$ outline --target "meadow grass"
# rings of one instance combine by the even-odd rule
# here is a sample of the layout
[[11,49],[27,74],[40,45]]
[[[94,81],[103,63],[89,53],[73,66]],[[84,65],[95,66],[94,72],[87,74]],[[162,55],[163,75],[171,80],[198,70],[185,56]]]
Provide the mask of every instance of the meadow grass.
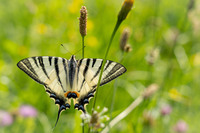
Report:
[[[121,63],[127,68],[127,72],[113,81],[97,89],[96,97],[92,99],[87,107],[87,112],[92,116],[92,108],[94,108],[93,116],[100,118],[97,123],[93,123],[93,127],[89,126],[87,119],[82,120],[81,112],[72,107],[61,114],[59,122],[53,132],[98,132],[105,131],[116,132],[151,133],[186,132],[191,133],[198,132],[199,120],[200,91],[199,89],[200,69],[199,20],[199,2],[194,0],[182,0],[172,1],[156,0],[150,1],[146,0],[140,1],[135,1],[133,8],[124,22],[113,31],[117,20],[117,16],[122,6],[123,0],[118,0],[104,1],[100,0],[78,1],[50,1],[52,0],[40,1],[35,0],[27,1],[23,0],[19,1],[15,0],[10,1],[4,0],[0,3],[0,43],[0,132],[5,133],[15,132],[23,133],[21,132],[29,133],[40,132],[49,133],[54,125],[57,115],[58,108],[45,92],[44,88],[18,69],[16,65],[18,61],[24,58],[35,56],[57,56],[69,59],[71,54],[64,49],[61,44],[72,53],[74,53],[82,48],[84,51],[75,54],[77,59],[86,58],[98,58],[107,59]],[[83,5],[87,7],[87,35],[82,37],[79,32],[79,22],[80,10]],[[128,52],[122,52],[120,48],[120,36],[127,27],[130,31],[127,43],[132,47],[132,51]],[[27,117],[22,113],[24,105],[31,112],[37,111],[37,115],[27,114],[31,116]],[[6,119],[7,124],[1,122]]]

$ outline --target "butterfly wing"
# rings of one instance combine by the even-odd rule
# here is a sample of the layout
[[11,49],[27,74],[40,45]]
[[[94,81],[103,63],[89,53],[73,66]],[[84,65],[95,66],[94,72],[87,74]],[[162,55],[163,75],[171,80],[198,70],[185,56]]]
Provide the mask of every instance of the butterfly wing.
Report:
[[67,90],[68,86],[67,67],[67,60],[63,58],[58,57],[44,56],[40,56],[36,57],[32,57],[24,59],[18,62],[17,66],[28,75],[37,82],[45,86],[46,92],[50,94],[50,97],[54,99],[56,104],[57,104],[64,109],[67,107],[68,109],[70,106],[70,104],[65,97],[64,94]]
[[[84,105],[89,103],[90,98],[93,97],[96,90],[97,84],[99,79],[101,67],[103,63],[103,59],[95,59],[87,58],[89,59],[84,59],[78,60],[77,75],[77,81],[78,87],[77,91],[80,92],[80,97],[76,100],[77,102],[74,107],[85,112],[85,108]],[[100,85],[103,85],[107,83],[121,75],[125,72],[126,72],[126,68],[122,65],[118,63],[108,60],[107,60],[105,65],[100,83]]]

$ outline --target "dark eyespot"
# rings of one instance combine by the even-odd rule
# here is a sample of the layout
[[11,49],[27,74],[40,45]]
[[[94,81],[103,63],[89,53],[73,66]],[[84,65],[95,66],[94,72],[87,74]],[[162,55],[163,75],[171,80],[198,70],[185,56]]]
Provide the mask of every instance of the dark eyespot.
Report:
[[89,93],[88,96],[88,98],[93,97],[94,97],[93,93]]
[[83,105],[79,105],[78,110],[82,110],[83,112],[84,108]]
[[60,108],[60,110],[66,110],[66,106],[65,105],[61,105]]
[[72,93],[68,93],[67,96],[67,98],[71,98],[72,97]]
[[86,104],[84,103],[89,103],[89,100],[88,99],[84,99],[83,103]]
[[70,106],[67,102],[65,106],[66,108],[70,108]]
[[55,102],[55,104],[60,104],[60,100],[58,99],[56,99]]
[[54,98],[55,100],[56,96],[56,95],[52,93],[51,95],[50,93],[50,98]]
[[78,108],[79,106],[80,105],[76,104],[75,103],[74,108]]
[[77,94],[73,93],[71,93],[71,97],[73,98],[77,98]]

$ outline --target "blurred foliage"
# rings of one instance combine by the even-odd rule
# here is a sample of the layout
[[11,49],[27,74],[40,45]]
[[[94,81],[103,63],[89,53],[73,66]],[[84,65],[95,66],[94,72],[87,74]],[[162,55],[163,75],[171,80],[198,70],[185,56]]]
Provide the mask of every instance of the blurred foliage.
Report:
[[[123,55],[122,64],[127,67],[127,72],[122,76],[99,89],[96,106],[97,104],[102,109],[107,106],[108,110],[107,116],[110,116],[109,112],[110,110],[114,85],[117,86],[112,113],[112,119],[116,116],[130,105],[144,90],[150,84],[155,83],[161,87],[158,92],[153,96],[142,103],[125,118],[112,128],[111,132],[132,132],[136,133],[153,132],[163,132],[161,133],[175,132],[173,126],[180,120],[184,120],[188,126],[187,133],[194,133],[198,131],[200,115],[199,111],[200,105],[200,43],[200,12],[200,0],[175,0],[177,1],[155,0],[151,1],[147,0],[136,1],[133,9],[121,26],[114,39],[108,55],[108,59],[119,62]],[[1,0],[0,5],[0,92],[0,110],[5,110],[13,115],[14,119],[12,124],[4,127],[0,127],[0,132],[7,133],[14,132],[19,133],[26,132],[24,133],[42,132],[49,133],[54,125],[57,115],[57,108],[54,103],[45,92],[44,87],[38,84],[17,68],[16,63],[26,57],[47,55],[50,56],[58,56],[69,59],[71,54],[59,44],[63,44],[65,48],[76,55],[77,60],[81,58],[81,52],[76,53],[81,48],[81,36],[79,32],[79,11],[82,5],[86,5],[88,12],[88,18],[87,35],[85,38],[85,58],[103,58],[105,53],[105,48],[109,41],[113,29],[117,19],[117,15],[121,7],[123,0],[90,0],[86,1],[74,0],[59,0],[61,1],[47,0],[42,1],[36,0]],[[63,112],[57,126],[54,130],[55,133],[62,132],[82,132],[81,125],[81,112],[72,108]],[[128,42],[132,47],[133,51],[122,55],[119,45],[120,41],[120,35],[127,26],[130,30],[130,37]],[[17,111],[20,106],[25,104],[31,105],[36,108],[38,112],[38,116],[34,118],[25,118],[18,116]],[[161,107],[167,104],[171,106],[172,110],[170,114],[164,116],[160,113]],[[90,113],[92,105],[93,98],[87,108]],[[195,2],[193,6],[190,2]]]

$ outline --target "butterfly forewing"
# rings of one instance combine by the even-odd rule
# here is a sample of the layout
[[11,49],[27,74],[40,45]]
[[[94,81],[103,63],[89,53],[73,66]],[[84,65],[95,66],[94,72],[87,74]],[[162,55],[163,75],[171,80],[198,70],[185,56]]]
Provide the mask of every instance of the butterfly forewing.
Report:
[[17,66],[32,78],[39,83],[44,85],[53,92],[57,94],[58,95],[60,95],[64,92],[62,91],[67,91],[67,79],[68,81],[65,70],[68,67],[65,67],[64,62],[66,65],[67,61],[68,60],[59,57],[41,56],[39,57],[33,57],[24,59],[20,61],[17,65]]
[[[79,61],[80,71],[79,69],[79,74],[83,74],[84,77],[88,84],[94,89],[97,85],[99,79],[101,67],[103,62],[103,59],[83,59]],[[116,78],[125,72],[126,72],[126,68],[122,65],[118,63],[108,60],[107,60],[105,65],[104,68],[103,73],[100,84],[101,85],[105,84],[112,80]]]

